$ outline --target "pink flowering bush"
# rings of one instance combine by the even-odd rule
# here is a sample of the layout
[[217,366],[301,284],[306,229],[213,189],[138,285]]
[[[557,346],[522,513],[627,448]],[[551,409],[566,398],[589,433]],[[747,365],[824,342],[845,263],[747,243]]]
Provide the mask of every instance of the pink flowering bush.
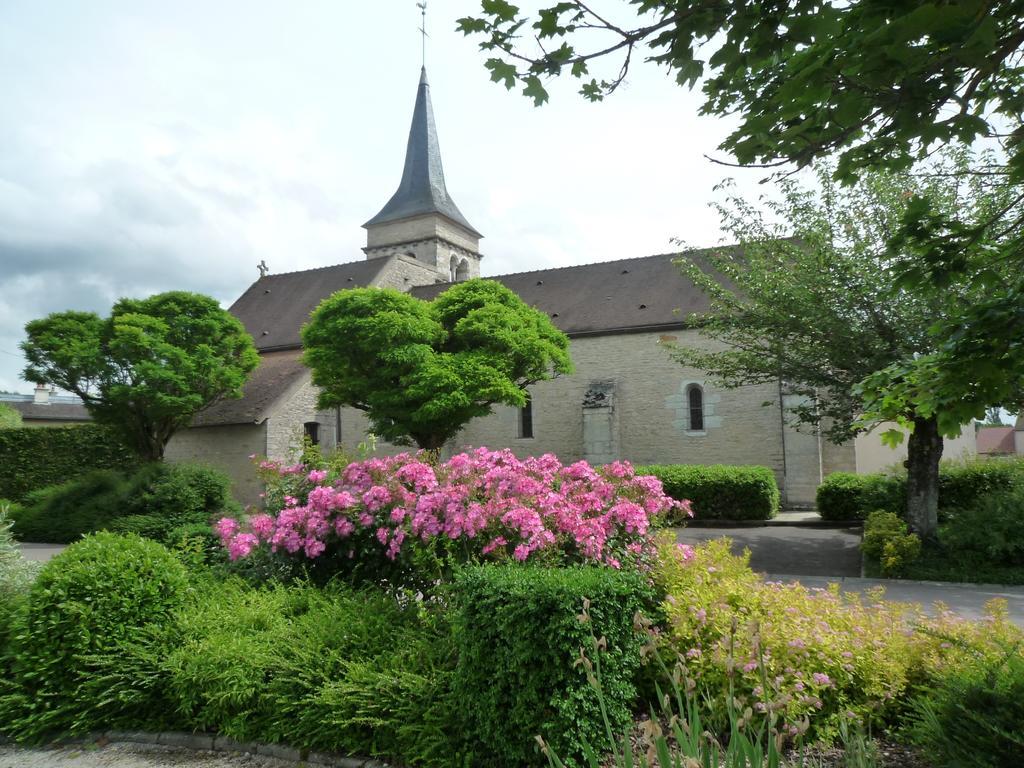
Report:
[[408,453],[352,463],[338,471],[263,461],[258,466],[267,486],[265,513],[251,514],[245,522],[225,517],[215,527],[233,561],[267,550],[303,561],[315,572],[352,574],[361,580],[387,581],[394,585],[427,586],[446,577],[453,565],[471,562],[512,560],[557,565],[588,563],[612,567],[644,567],[654,556],[652,529],[667,513],[690,515],[689,504],[666,496],[657,477],[637,475],[629,463],[619,461],[596,469],[583,461],[565,466],[553,455],[521,459],[508,450],[493,451],[481,448],[433,466],[421,455]]

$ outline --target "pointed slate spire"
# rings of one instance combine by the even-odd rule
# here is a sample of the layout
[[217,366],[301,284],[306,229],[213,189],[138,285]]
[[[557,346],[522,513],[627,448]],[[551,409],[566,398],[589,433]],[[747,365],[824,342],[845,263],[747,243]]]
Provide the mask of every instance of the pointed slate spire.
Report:
[[453,221],[477,237],[482,237],[467,221],[447,192],[440,153],[425,66],[421,73],[407,147],[404,169],[399,188],[379,213],[363,225],[365,227],[425,214],[440,214]]

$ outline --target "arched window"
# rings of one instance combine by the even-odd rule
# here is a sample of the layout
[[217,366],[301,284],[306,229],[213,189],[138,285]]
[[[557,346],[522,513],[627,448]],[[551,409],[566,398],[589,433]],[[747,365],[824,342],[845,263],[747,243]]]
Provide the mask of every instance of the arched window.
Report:
[[687,399],[689,418],[689,431],[704,431],[704,413],[703,392],[700,386],[696,384],[691,384],[687,389]]
[[459,263],[456,270],[456,282],[466,281],[469,277],[469,263],[467,259],[462,259]]
[[450,268],[450,282],[457,282],[457,275],[459,266],[457,257],[454,255],[452,255],[450,261],[449,270]]

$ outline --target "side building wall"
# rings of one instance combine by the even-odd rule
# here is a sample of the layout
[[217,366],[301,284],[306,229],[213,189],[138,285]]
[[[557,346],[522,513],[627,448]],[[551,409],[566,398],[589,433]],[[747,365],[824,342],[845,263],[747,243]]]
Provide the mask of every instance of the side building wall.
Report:
[[260,424],[251,424],[197,427],[180,431],[173,436],[165,451],[165,459],[175,462],[193,462],[211,466],[224,472],[231,478],[233,495],[242,505],[259,504],[262,487],[256,476],[250,456],[267,454],[267,431],[265,422]]
[[[555,453],[564,463],[578,460],[605,461],[610,453],[639,464],[660,463],[764,465],[773,470],[790,506],[813,505],[815,491],[823,472],[853,468],[852,449],[818,447],[824,442],[783,425],[779,387],[771,383],[724,391],[711,386],[703,372],[681,366],[669,356],[666,343],[712,348],[714,344],[693,330],[679,330],[668,334],[642,333],[573,338],[570,349],[576,372],[532,386],[533,438],[520,437],[519,409],[498,405],[490,416],[470,422],[444,451],[448,455],[471,446],[508,447],[521,456]],[[365,440],[367,422],[360,412],[343,408],[341,437],[345,449],[353,453],[358,443]],[[704,391],[704,430],[691,430],[685,390],[695,383]],[[378,442],[376,454],[389,454],[405,449]],[[593,431],[593,424],[600,423],[599,435]]]

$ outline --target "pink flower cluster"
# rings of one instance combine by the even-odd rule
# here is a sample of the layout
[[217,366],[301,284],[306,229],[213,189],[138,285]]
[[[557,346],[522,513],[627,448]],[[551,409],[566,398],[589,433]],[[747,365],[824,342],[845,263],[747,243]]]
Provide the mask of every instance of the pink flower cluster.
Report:
[[[619,461],[596,469],[583,461],[565,466],[553,455],[521,459],[508,450],[494,451],[482,448],[435,466],[410,453],[352,463],[333,479],[324,470],[298,471],[295,466],[275,468],[289,490],[285,493],[268,493],[269,513],[251,515],[245,527],[226,517],[215,526],[232,559],[244,558],[260,546],[309,558],[321,557],[333,545],[333,552],[370,547],[392,562],[411,548],[456,543],[465,560],[502,559],[601,563],[614,568],[646,559],[652,552],[651,522],[675,507],[691,515],[689,504],[666,497],[657,477],[637,476],[629,463]],[[263,461],[260,470],[274,472],[275,465]]]

